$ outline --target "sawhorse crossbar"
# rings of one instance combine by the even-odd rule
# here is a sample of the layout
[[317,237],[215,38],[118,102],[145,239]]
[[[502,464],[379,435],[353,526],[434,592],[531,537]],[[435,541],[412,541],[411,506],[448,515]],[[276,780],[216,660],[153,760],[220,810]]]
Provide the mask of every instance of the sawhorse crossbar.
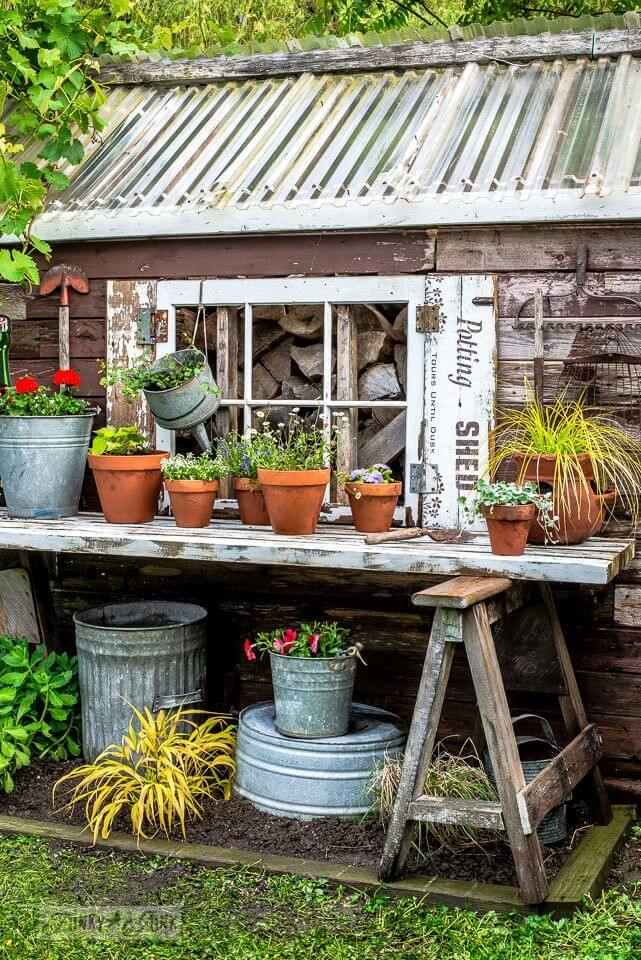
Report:
[[[590,777],[593,814],[598,823],[608,823],[611,818],[610,804],[597,763],[604,752],[597,726],[588,722],[549,584],[539,585],[550,622],[565,691],[559,698],[564,721],[571,741],[533,781],[526,785],[491,626],[494,622],[521,605],[522,585],[505,578],[458,577],[417,593],[413,598],[414,605],[434,608],[434,618],[407,744],[400,782],[379,870],[381,880],[394,880],[403,869],[419,822],[434,822],[506,831],[513,854],[522,899],[529,905],[544,901],[549,891],[536,829],[543,819],[586,775]],[[459,644],[463,644],[468,660],[487,748],[496,778],[498,802],[466,801],[422,795],[422,789],[431,760],[454,654]]]

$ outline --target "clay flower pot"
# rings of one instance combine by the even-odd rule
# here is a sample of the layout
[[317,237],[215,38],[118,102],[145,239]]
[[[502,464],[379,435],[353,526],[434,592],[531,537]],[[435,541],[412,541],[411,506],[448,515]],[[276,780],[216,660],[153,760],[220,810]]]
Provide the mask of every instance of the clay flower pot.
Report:
[[344,485],[349,499],[355,529],[362,533],[386,532],[390,529],[395,508],[402,489],[402,482],[382,483],[371,483],[349,482]]
[[[564,488],[560,488],[555,477],[556,457],[552,455],[539,455],[528,460],[523,456],[514,456],[518,472],[519,482],[531,481],[538,484],[542,493],[553,490],[553,512],[559,519],[555,539],[562,544],[577,544],[598,533],[604,523],[604,506],[613,501],[615,494],[597,494],[594,488],[594,472],[591,459],[587,456],[578,457],[578,464],[583,473],[587,483],[583,483],[580,477],[571,477],[566,480]],[[545,532],[537,518],[531,525],[529,535],[529,543],[542,544],[546,543]]]
[[242,523],[246,525],[259,526],[270,526],[270,521],[266,506],[263,492],[258,483],[245,478],[233,478],[233,487],[237,500]]
[[275,533],[285,535],[312,535],[316,529],[324,497],[326,486],[330,478],[330,468],[324,468],[315,470],[285,471],[258,469],[258,479],[263,491],[266,506],[272,528]]
[[483,506],[483,512],[487,524],[492,552],[497,555],[504,556],[517,556],[524,553],[530,527],[535,515],[536,510],[535,503],[525,504]]
[[172,511],[176,525],[182,528],[200,528],[208,526],[211,520],[214,504],[218,493],[219,485],[219,480],[207,481],[192,479],[173,479],[165,478],[165,486],[168,492]]
[[154,519],[162,482],[161,461],[171,455],[165,451],[153,451],[147,454],[129,455],[105,455],[89,454],[88,463],[94,474],[102,509],[108,523],[136,524],[149,522]]

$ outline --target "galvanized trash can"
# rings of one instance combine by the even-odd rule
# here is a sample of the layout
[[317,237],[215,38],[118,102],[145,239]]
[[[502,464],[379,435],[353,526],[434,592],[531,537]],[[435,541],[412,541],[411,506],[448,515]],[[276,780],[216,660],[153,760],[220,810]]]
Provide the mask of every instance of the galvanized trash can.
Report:
[[75,615],[79,683],[81,702],[83,751],[86,759],[92,760],[111,743],[119,743],[128,729],[132,712],[130,704],[140,710],[144,707],[154,710],[198,702],[204,677],[206,652],[205,609],[195,604],[157,601],[108,605],[87,610]]
[[[524,736],[516,736],[522,767],[526,783],[533,781],[538,774],[543,771],[560,751],[553,731],[548,721],[541,716],[527,713],[512,718],[512,726],[526,719],[538,720],[543,730],[544,737]],[[568,795],[561,804],[550,811],[538,827],[537,834],[541,844],[552,844],[564,840],[567,835],[567,807]],[[489,754],[486,750],[484,759],[485,767],[492,786],[497,787]],[[546,757],[535,759],[531,756],[534,751],[546,753]]]
[[236,760],[237,772],[233,787],[235,792],[248,799],[259,809],[278,816],[306,820],[333,816],[349,819],[361,816],[369,810],[372,802],[367,793],[367,788],[375,768],[383,763],[386,755],[395,758],[403,753],[407,732],[398,717],[384,710],[356,703],[352,704],[349,730],[344,736],[320,739],[294,739],[281,735],[276,728],[274,702],[263,702],[243,709],[239,718]]

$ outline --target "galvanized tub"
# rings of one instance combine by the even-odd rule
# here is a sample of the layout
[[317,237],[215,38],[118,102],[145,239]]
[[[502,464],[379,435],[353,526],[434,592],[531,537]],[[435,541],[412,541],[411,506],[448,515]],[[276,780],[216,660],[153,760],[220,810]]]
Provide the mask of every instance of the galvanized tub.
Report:
[[[190,380],[166,390],[145,390],[144,393],[151,410],[159,426],[173,430],[190,430],[211,418],[220,405],[220,397],[209,390],[216,387],[212,372],[206,359],[199,374]],[[161,358],[152,365],[151,370],[161,370],[166,368],[172,363],[184,364],[205,356],[195,348],[184,349]]]
[[10,516],[21,518],[53,519],[77,515],[95,410],[87,414],[70,416],[0,416],[0,480]]
[[[549,755],[544,759],[520,759],[526,783],[532,782],[538,774],[543,771],[560,751],[553,731],[550,724],[543,716],[525,713],[512,718],[512,726],[526,719],[536,720],[542,728],[545,737],[521,736],[516,737],[519,753],[525,752],[528,747],[539,746]],[[540,824],[537,830],[537,835],[540,842],[546,844],[552,844],[564,840],[567,835],[567,804],[568,796],[556,807],[549,812]],[[484,759],[485,768],[492,784],[496,789],[496,782],[492,764],[487,750]]]
[[264,702],[245,708],[239,716],[237,748],[237,769],[234,791],[251,801],[258,809],[280,816],[305,820],[333,816],[349,819],[361,816],[371,808],[372,798],[367,793],[367,786],[376,767],[382,764],[386,756],[394,758],[402,754],[406,738],[405,728],[398,717],[384,710],[356,703],[352,705],[349,729],[345,736],[318,740],[291,739],[284,736],[276,730],[274,702]]
[[332,658],[304,658],[282,655],[270,652],[270,657],[277,726],[278,731],[288,737],[317,738],[341,736],[347,732],[356,668],[356,656]]
[[86,610],[75,615],[76,637],[82,720],[83,751],[86,758],[92,760],[110,744],[119,743],[129,727],[132,712],[130,704],[138,709],[177,706],[183,701],[192,704],[204,678],[206,638],[205,628],[206,612],[202,607],[187,603],[152,601],[109,605]]

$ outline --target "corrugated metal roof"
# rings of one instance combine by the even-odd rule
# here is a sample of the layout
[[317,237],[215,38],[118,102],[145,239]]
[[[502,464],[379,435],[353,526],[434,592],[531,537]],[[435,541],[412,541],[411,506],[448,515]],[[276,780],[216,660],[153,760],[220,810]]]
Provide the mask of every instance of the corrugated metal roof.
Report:
[[54,200],[39,225],[38,234],[59,239],[66,236],[114,236],[355,227],[404,226],[555,219],[641,218],[641,61],[624,54],[616,59],[468,65],[435,70],[368,73],[351,76],[305,74],[295,78],[223,82],[202,86],[114,88],[107,101],[107,129],[75,174],[70,188]]

